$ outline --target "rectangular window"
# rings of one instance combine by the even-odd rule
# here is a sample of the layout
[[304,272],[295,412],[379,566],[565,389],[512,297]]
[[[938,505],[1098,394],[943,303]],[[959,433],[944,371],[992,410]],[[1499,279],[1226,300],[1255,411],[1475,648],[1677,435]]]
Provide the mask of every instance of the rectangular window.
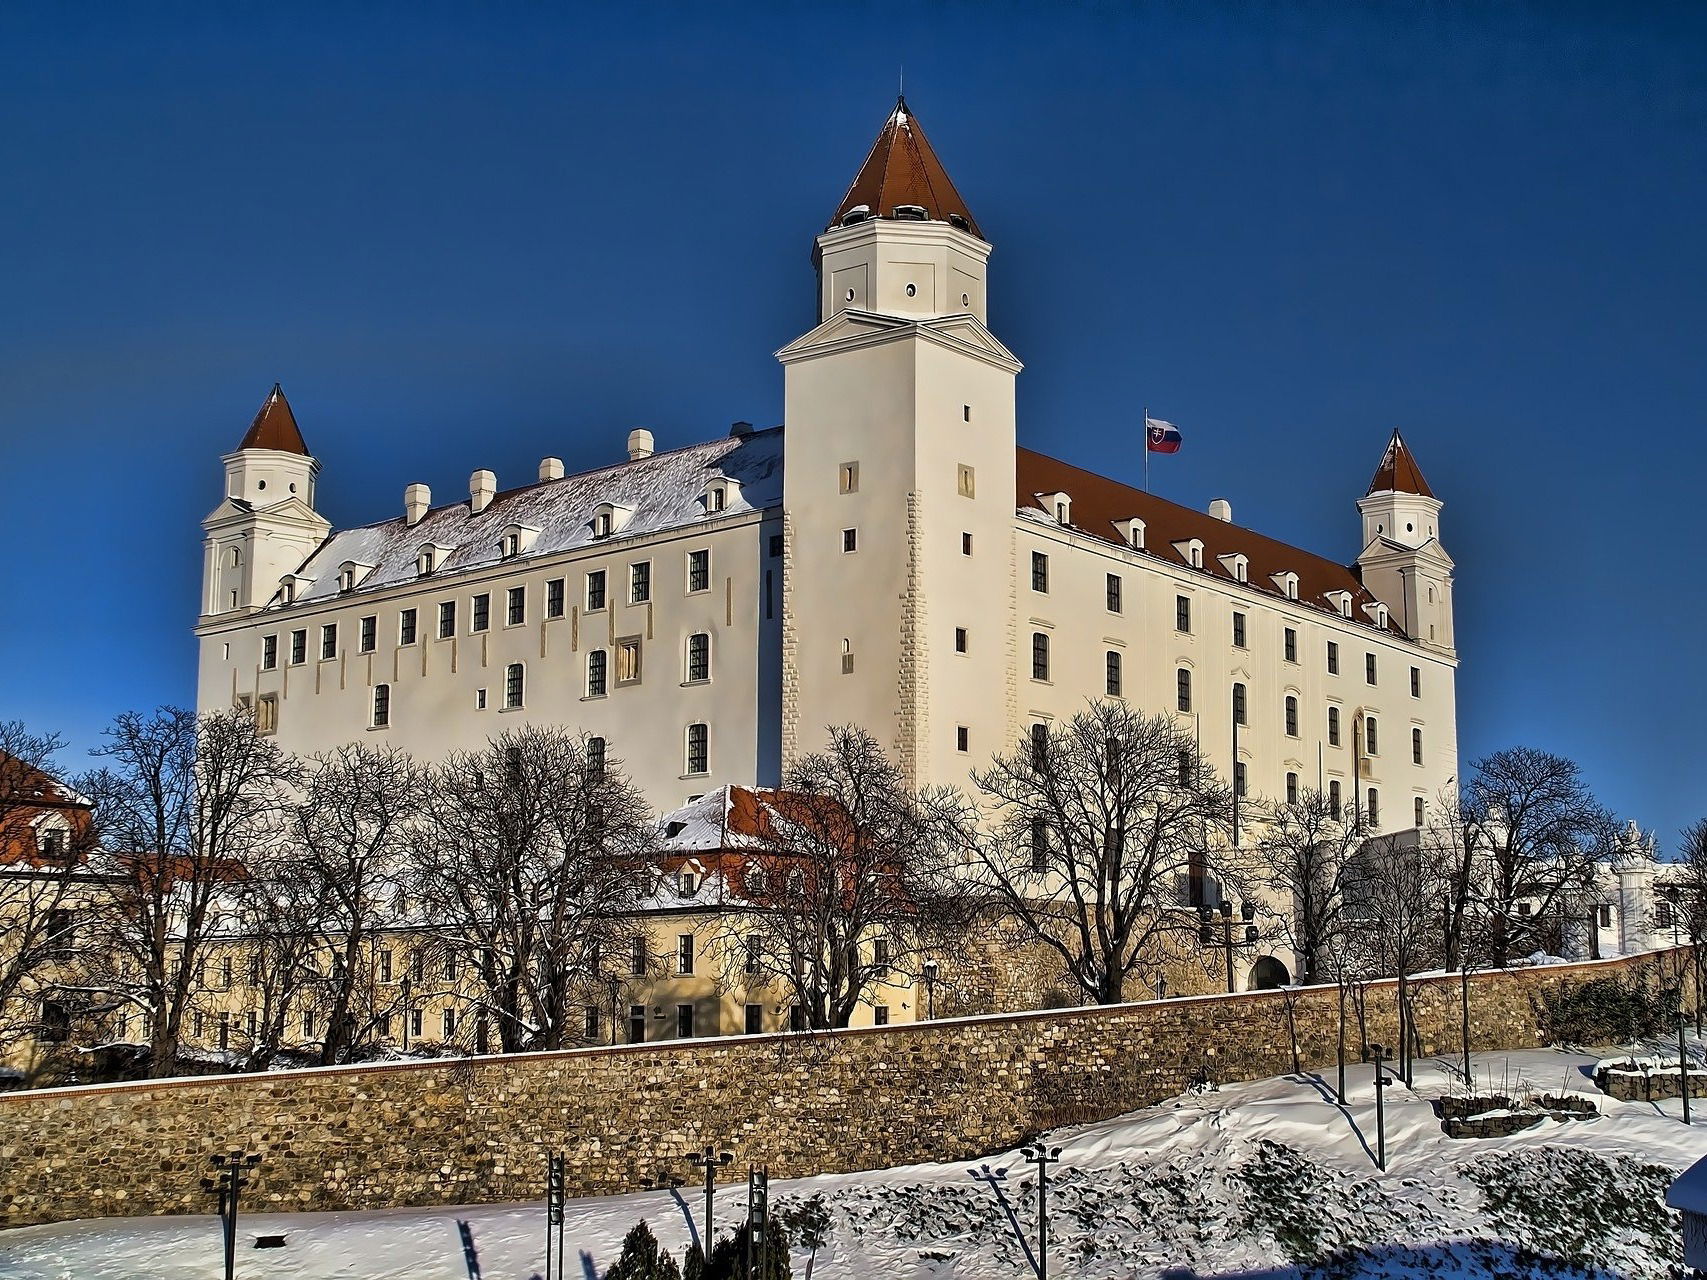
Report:
[[1327,728],[1328,744],[1332,746],[1339,746],[1341,742],[1340,729],[1340,709],[1336,706],[1329,706],[1327,710]]
[[372,711],[372,726],[376,728],[388,727],[390,718],[390,686],[386,684],[378,684],[373,688]]
[[694,958],[695,952],[694,935],[690,933],[678,934],[677,959],[676,972],[681,975],[692,975],[694,971]]
[[587,697],[603,697],[607,694],[608,672],[608,652],[602,649],[596,649],[589,652],[587,662]]
[[297,629],[290,632],[290,664],[295,665],[303,664],[306,660],[307,629]]
[[690,775],[702,775],[709,772],[709,745],[708,726],[702,722],[688,725],[686,753],[686,772]]
[[1234,788],[1236,796],[1243,798],[1248,795],[1247,782],[1247,765],[1241,761],[1234,764]]
[[763,1029],[763,1005],[756,1003],[746,1003],[744,1007],[744,1030],[746,1034],[761,1034]]
[[262,652],[262,669],[271,670],[276,668],[278,664],[278,636],[274,634],[263,637]]
[[645,1006],[636,1004],[629,1007],[629,1020],[628,1043],[644,1043],[646,1039],[647,1022]]
[[1194,764],[1191,752],[1185,749],[1180,749],[1177,753],[1177,770],[1176,783],[1179,787],[1188,788],[1193,784]]
[[490,624],[490,607],[491,599],[489,593],[480,593],[473,596],[471,604],[471,619],[470,624],[471,632],[478,633],[488,631]]
[[1109,612],[1118,614],[1123,611],[1123,585],[1121,577],[1115,574],[1107,574],[1106,579],[1106,607]]
[[874,1005],[874,1025],[879,1026],[885,1026],[889,1024],[889,1018],[890,1010],[888,1005]]
[[1378,726],[1376,718],[1370,715],[1365,715],[1365,746],[1366,754],[1371,756],[1379,754],[1378,747]]
[[586,607],[589,612],[602,611],[606,606],[606,571],[601,569],[589,572],[586,577]]
[[424,1017],[424,1010],[417,1008],[410,1012],[409,1019],[411,1034],[418,1038],[423,1035]]
[[506,625],[520,625],[526,622],[526,585],[518,585],[507,589],[506,610]]
[[1296,629],[1288,627],[1284,631],[1284,660],[1290,663],[1296,663],[1298,659],[1298,634]]
[[676,1034],[678,1039],[685,1039],[694,1037],[694,1016],[695,1006],[690,1003],[681,1003],[676,1006],[677,1016]]
[[504,705],[508,709],[514,709],[523,707],[525,674],[523,663],[508,664],[506,669]]
[[478,688],[475,692],[475,696],[476,710],[486,710],[488,703],[488,691],[484,688]]
[[630,964],[631,974],[638,976],[645,975],[648,962],[648,951],[645,938],[641,935],[635,935],[631,940],[631,951]]
[[398,639],[399,645],[411,645],[416,642],[418,621],[418,610],[414,608],[400,610],[399,617]]
[[583,1038],[592,1042],[598,1042],[601,1038],[601,1016],[599,1007],[595,1005],[586,1005],[583,1011]]
[[457,980],[458,976],[458,960],[454,952],[445,956],[443,963],[442,974],[443,980],[449,982]]
[[1298,801],[1298,787],[1299,781],[1297,772],[1288,772],[1285,779],[1286,797],[1286,803],[1295,805]]
[[1248,722],[1247,691],[1245,684],[1235,682],[1232,689],[1232,707],[1234,722],[1240,726],[1246,726]]
[[438,607],[438,638],[443,639],[449,639],[455,637],[457,622],[457,608],[456,601],[442,601]]
[[1378,789],[1370,788],[1367,793],[1368,805],[1368,825],[1373,829],[1378,829],[1380,825],[1379,794]]
[[1341,783],[1337,780],[1329,780],[1329,807],[1332,820],[1340,821],[1342,812]]
[[1176,699],[1177,709],[1181,712],[1192,712],[1192,684],[1191,673],[1188,668],[1181,668],[1177,670],[1176,681]]
[[441,1018],[441,1031],[442,1039],[448,1041],[454,1039],[456,1032],[456,1013],[454,1009],[447,1008],[442,1011]]
[[651,593],[651,561],[644,561],[630,564],[630,590],[629,597],[631,605],[649,602]]
[[965,753],[969,751],[969,728],[965,726],[957,726],[956,731],[957,752]]
[[688,637],[686,677],[689,682],[702,682],[708,680],[710,675],[709,663],[710,637],[708,633],[694,633]]
[[702,592],[710,589],[710,551],[705,549],[691,551],[688,555],[688,592]]
[[1121,652],[1114,650],[1108,650],[1105,656],[1105,691],[1108,697],[1122,697],[1123,677]]
[[1049,564],[1048,557],[1045,553],[1034,551],[1031,555],[1031,586],[1033,591],[1041,593],[1047,593],[1049,589]]
[[957,467],[957,488],[960,497],[975,498],[975,473],[972,467],[962,464]]
[[1183,633],[1191,633],[1191,601],[1188,596],[1180,595],[1176,597],[1176,631]]
[[961,546],[962,554],[970,557],[973,553],[973,535],[969,532],[963,532],[961,536]]
[[1340,671],[1339,654],[1339,647],[1336,642],[1330,641],[1326,643],[1326,663],[1327,673],[1331,675],[1338,675]]
[[1421,727],[1413,727],[1411,737],[1413,765],[1423,765],[1423,735]]
[[1410,668],[1410,691],[1413,698],[1420,698],[1420,669],[1414,666]]
[[954,632],[954,644],[955,652],[963,654],[968,652],[968,630],[963,627],[955,627]]
[[616,660],[616,682],[618,687],[638,683],[641,678],[641,638],[637,636],[618,638],[615,646]]
[[1032,679],[1040,681],[1048,681],[1050,673],[1049,636],[1042,632],[1035,632],[1032,638]]
[[[1414,797],[1413,813],[1414,821],[1413,825],[1419,830],[1424,826],[1425,818],[1425,804],[1424,797]],[[1603,916],[1602,927],[1609,927],[1610,919]],[[1609,916],[1610,908],[1602,906],[1601,911]]]
[[385,949],[378,952],[378,962],[379,982],[388,983],[393,980],[393,954],[391,950]]
[[857,493],[859,486],[859,465],[857,461],[842,463],[839,468],[839,491],[843,494]]
[[1030,728],[1030,738],[1031,760],[1034,766],[1039,766],[1047,759],[1049,736],[1047,724],[1040,722],[1032,724]]
[[278,712],[278,698],[276,694],[261,694],[257,704],[257,732],[265,736],[277,732]]
[[1372,686],[1377,683],[1377,656],[1373,653],[1366,653],[1365,683]]
[[559,578],[546,581],[546,617],[550,619],[561,618],[565,613],[565,579]]
[[1299,733],[1298,712],[1298,698],[1293,695],[1287,695],[1284,699],[1284,731],[1288,736],[1297,737]]
[[377,616],[372,615],[361,617],[359,624],[359,653],[372,653],[376,647],[377,625]]
[[1232,615],[1232,642],[1235,647],[1243,648],[1247,646],[1246,616],[1243,612],[1235,611]]
[[589,776],[596,780],[604,777],[606,769],[607,745],[604,736],[590,736],[587,740],[586,751]]
[[328,623],[321,626],[320,655],[322,660],[334,659],[337,654],[338,628],[336,623]]
[[858,544],[857,528],[847,528],[842,531],[842,550],[843,554],[856,552]]

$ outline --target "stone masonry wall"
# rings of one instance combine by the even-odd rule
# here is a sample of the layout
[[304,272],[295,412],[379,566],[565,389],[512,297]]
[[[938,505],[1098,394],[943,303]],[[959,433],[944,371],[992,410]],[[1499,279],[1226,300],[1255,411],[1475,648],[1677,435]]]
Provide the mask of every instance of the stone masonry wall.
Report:
[[[715,1142],[785,1178],[921,1161],[970,1159],[1000,1151],[1052,1126],[1109,1117],[1168,1098],[1201,1076],[1221,1083],[1291,1071],[1290,1026],[1306,1066],[1335,1062],[1338,994],[1330,987],[803,1034],[746,1037],[536,1054],[0,1094],[0,1226],[95,1216],[207,1212],[199,1185],[209,1154],[242,1144],[264,1156],[247,1201],[254,1209],[337,1210],[538,1199],[545,1151],[566,1151],[571,1196],[626,1191],[690,1151]],[[1476,1050],[1538,1046],[1540,998],[1547,992],[1605,976],[1661,982],[1676,963],[1667,953],[1625,959],[1486,974],[1474,978],[1471,1037]],[[1454,1053],[1459,1045],[1458,979],[1412,983],[1424,1053]],[[1391,1043],[1395,1035],[1394,983],[1370,984],[1365,1004],[1368,1037]]]

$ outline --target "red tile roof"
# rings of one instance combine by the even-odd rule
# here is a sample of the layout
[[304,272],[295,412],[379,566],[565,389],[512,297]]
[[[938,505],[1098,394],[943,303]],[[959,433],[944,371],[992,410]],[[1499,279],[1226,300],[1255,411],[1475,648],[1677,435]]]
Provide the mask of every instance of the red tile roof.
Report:
[[275,383],[240,444],[239,449],[266,449],[311,456],[279,384]]
[[896,207],[906,205],[923,207],[929,220],[939,221],[964,220],[966,230],[982,238],[978,225],[938,159],[917,120],[900,98],[881,130],[868,157],[838,207],[829,229],[835,229],[849,210],[864,204],[873,217],[893,218]]
[[1401,438],[1399,431],[1395,429],[1383,458],[1374,475],[1366,495],[1381,492],[1397,492],[1412,493],[1431,498],[1435,496],[1423,476],[1412,454]]
[[1020,509],[1052,513],[1037,496],[1063,492],[1071,498],[1070,517],[1072,528],[1111,543],[1127,546],[1121,523],[1136,516],[1146,524],[1143,553],[1182,567],[1188,563],[1173,544],[1196,538],[1204,544],[1203,572],[1221,581],[1235,581],[1232,573],[1217,557],[1242,553],[1247,558],[1247,584],[1256,591],[1284,598],[1284,593],[1271,575],[1289,572],[1298,574],[1298,603],[1338,613],[1326,597],[1330,591],[1347,591],[1353,596],[1353,620],[1373,625],[1361,606],[1376,603],[1353,569],[1271,538],[1021,447],[1017,452],[1017,503]]

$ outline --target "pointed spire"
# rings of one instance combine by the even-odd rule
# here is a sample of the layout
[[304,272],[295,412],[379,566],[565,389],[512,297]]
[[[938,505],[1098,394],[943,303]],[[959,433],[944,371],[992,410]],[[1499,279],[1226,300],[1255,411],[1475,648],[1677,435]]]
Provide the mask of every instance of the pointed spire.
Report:
[[899,97],[868,156],[840,204],[829,229],[837,228],[848,211],[863,205],[874,218],[894,219],[897,206],[922,207],[928,220],[955,222],[974,235],[983,238],[977,224],[948,176],[903,97]]
[[279,384],[275,383],[240,444],[239,449],[266,449],[311,456],[298,427],[293,414]]
[[1366,492],[1366,496],[1381,492],[1405,492],[1431,498],[1435,497],[1413,456],[1395,427],[1388,446]]

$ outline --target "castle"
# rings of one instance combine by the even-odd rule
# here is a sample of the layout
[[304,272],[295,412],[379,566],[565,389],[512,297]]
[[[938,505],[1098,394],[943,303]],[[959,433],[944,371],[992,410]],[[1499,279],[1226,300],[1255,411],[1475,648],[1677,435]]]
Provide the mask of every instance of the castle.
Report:
[[1316,787],[1377,831],[1419,827],[1458,773],[1452,561],[1442,547],[1439,500],[1395,431],[1361,500],[1360,552],[1349,566],[1238,526],[1224,500],[1196,511],[1019,446],[1014,391],[1021,364],[986,326],[989,244],[904,101],[899,101],[815,246],[820,323],[783,349],[784,425],[659,453],[646,430],[629,433],[626,459],[575,476],[547,457],[530,483],[502,490],[491,471],[474,471],[466,498],[435,506],[425,485],[408,485],[398,515],[336,532],[315,507],[316,459],[277,386],[225,465],[224,497],[205,522],[198,707],[249,706],[285,749],[304,754],[373,735],[426,757],[480,745],[518,720],[574,726],[611,754],[661,813],[724,785],[771,786],[836,723],[866,726],[918,784],[957,783],[1042,724],[1108,696],[1191,719],[1208,760],[1247,794],[1280,799]]

